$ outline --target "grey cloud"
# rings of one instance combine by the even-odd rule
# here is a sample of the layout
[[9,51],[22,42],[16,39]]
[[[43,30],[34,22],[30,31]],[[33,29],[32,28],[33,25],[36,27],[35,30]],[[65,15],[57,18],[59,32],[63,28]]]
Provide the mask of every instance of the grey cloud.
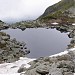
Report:
[[4,21],[6,21],[10,19],[17,21],[18,19],[21,20],[21,18],[28,19],[28,18],[31,19],[35,19],[43,13],[47,7],[61,0],[0,0],[0,19]]

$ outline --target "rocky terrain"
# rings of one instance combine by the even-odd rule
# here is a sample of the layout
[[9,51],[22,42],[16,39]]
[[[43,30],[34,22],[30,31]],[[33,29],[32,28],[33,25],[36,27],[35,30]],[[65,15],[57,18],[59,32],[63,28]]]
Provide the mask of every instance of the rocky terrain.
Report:
[[35,28],[42,27],[42,25],[38,20],[35,20],[31,21],[26,21],[16,22],[16,23],[9,26],[9,27],[14,29],[18,28],[22,30],[22,31],[26,29],[27,28]]
[[9,26],[9,27],[14,29],[18,28],[22,30],[25,30],[27,28],[33,28],[44,27],[48,27],[50,25],[51,27],[52,23],[54,23],[55,22],[59,24],[60,25],[65,25],[69,26],[73,24],[71,23],[75,23],[75,0],[61,0],[61,1],[51,6],[49,6],[41,16],[35,20],[31,21],[24,21],[18,22]]
[[52,21],[56,21],[60,23],[70,23],[75,22],[75,0],[61,0],[61,1],[53,5],[48,7],[45,11],[43,15],[38,18],[39,19],[43,22],[47,22],[46,23],[48,22],[51,23]]
[[31,66],[32,67],[26,68],[22,65],[21,66],[17,72],[20,73],[22,74],[20,75],[75,75],[72,73],[75,73],[75,48],[73,51],[70,49],[69,49],[63,53],[66,53],[64,54],[60,53],[60,54],[54,56],[46,57],[41,57],[29,63]]
[[[32,66],[28,68],[24,67],[23,63],[17,71],[21,75],[75,75],[72,73],[75,73],[75,49],[74,47],[75,47],[75,8],[74,10],[75,6],[75,0],[61,0],[60,2],[51,6],[47,8],[43,15],[38,18],[37,20],[31,21],[25,21],[14,23],[16,24],[9,25],[5,23],[0,20],[0,30],[11,28],[15,29],[16,28],[20,28],[18,29],[25,30],[27,28],[34,28],[43,27],[48,29],[49,28],[55,28],[61,32],[69,32],[68,37],[71,38],[72,38],[70,44],[68,46],[67,51],[64,52],[68,52],[66,54],[54,56],[46,57],[41,57],[29,63]],[[30,53],[30,50],[27,49],[26,44],[27,43],[17,41],[16,39],[10,39],[10,35],[7,34],[3,32],[0,32],[0,63],[9,62],[7,63],[13,62],[19,60],[20,57],[26,57],[24,56]],[[74,49],[74,50],[71,50],[71,48],[74,48]],[[16,67],[15,65],[14,67]]]
[[8,29],[9,27],[9,25],[0,20],[0,30]]
[[14,39],[10,39],[10,35],[7,34],[3,32],[0,32],[0,63],[9,62],[13,62],[19,60],[20,57],[26,57],[24,56],[30,53],[30,50],[27,49],[26,44],[27,43],[17,41],[14,37]]
[[33,28],[44,27],[48,27],[46,26],[50,25],[55,22],[59,23],[59,25],[64,25],[64,24],[68,25],[72,25],[72,23],[75,23],[75,0],[61,0],[61,1],[53,5],[48,7],[42,15],[35,20],[31,21],[25,21],[17,22],[13,24],[9,25],[5,23],[0,20],[0,31],[2,29],[6,29],[10,27],[11,28],[15,29],[18,28],[22,30],[25,30],[27,28]]

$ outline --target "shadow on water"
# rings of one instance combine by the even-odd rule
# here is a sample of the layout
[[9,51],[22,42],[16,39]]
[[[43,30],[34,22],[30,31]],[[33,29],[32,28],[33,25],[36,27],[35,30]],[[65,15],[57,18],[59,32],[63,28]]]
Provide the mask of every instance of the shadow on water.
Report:
[[22,31],[19,29],[14,29],[2,30],[5,32],[9,34],[10,34],[11,38],[15,38],[20,41],[23,41],[27,43],[27,48],[30,49],[31,52],[30,53],[28,56],[29,57],[34,58],[32,57],[36,58],[44,56],[50,56],[50,55],[58,53],[65,50],[66,49],[68,44],[69,44],[71,39],[66,35],[69,33],[62,33],[59,31],[55,29],[53,29],[39,28],[35,29],[37,28],[32,28],[28,29],[28,27],[26,30]]

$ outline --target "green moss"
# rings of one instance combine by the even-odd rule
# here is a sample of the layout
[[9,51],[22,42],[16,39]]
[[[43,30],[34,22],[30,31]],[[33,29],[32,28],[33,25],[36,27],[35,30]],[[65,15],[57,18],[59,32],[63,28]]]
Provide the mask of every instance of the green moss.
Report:
[[43,19],[47,21],[48,20],[52,19],[56,19],[62,17],[62,11],[61,10],[57,11],[55,13],[51,14],[50,14],[42,18]]
[[[45,12],[40,18],[40,20],[45,21],[47,21],[51,19],[59,19],[63,18],[68,17],[68,16],[69,15],[64,12],[70,8],[70,7],[74,7],[74,2],[75,4],[74,0],[63,0],[47,8]],[[68,18],[69,22],[70,21],[73,21],[73,18],[69,18],[71,19]]]

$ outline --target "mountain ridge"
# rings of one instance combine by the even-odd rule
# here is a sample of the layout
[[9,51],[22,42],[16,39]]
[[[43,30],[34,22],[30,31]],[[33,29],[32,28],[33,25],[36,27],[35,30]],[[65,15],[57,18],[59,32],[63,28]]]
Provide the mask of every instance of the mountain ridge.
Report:
[[64,19],[63,20],[67,19],[68,22],[75,22],[75,0],[62,0],[57,3],[53,5],[48,7],[43,14],[44,15],[42,15],[38,18],[41,20],[47,21],[53,19],[62,19],[60,20]]

